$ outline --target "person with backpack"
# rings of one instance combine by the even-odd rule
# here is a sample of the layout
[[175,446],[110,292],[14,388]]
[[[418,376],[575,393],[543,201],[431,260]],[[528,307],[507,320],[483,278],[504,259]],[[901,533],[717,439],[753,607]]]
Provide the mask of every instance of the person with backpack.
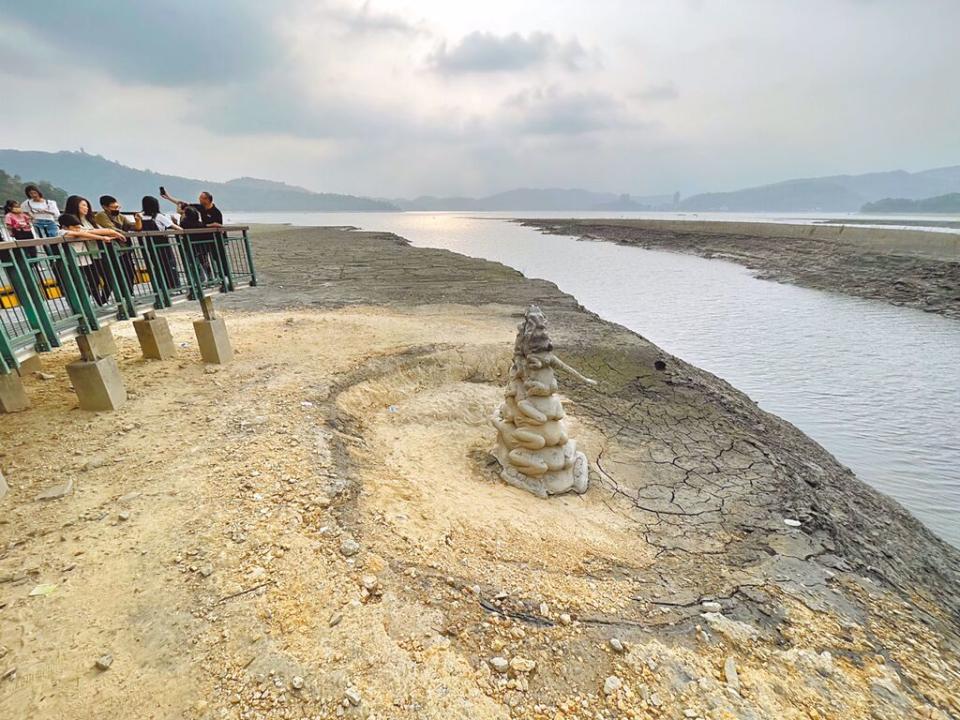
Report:
[[[159,265],[159,271],[163,277],[168,290],[179,290],[180,284],[175,252],[170,245],[172,238],[146,237],[145,241],[148,248],[152,249]],[[161,212],[158,199],[153,196],[143,196],[141,206],[142,231],[179,231],[183,229],[168,216]]]

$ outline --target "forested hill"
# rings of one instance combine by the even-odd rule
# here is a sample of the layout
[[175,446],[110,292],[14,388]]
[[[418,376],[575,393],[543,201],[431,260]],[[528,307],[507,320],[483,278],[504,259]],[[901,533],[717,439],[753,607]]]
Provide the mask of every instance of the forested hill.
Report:
[[24,188],[27,184],[36,184],[45,197],[56,201],[62,210],[67,196],[66,191],[47,182],[34,180],[23,180],[20,176],[10,174],[0,169],[0,207],[8,200],[16,200],[21,203],[25,199]]
[[793,212],[800,211],[851,212],[859,210],[864,204],[887,198],[901,198],[916,200],[937,195],[960,192],[960,166],[951,166],[911,173],[901,170],[854,175],[840,175],[816,178],[796,179],[733,191],[708,193],[688,197],[681,202],[681,209],[689,211],[738,211]]
[[73,194],[83,195],[95,202],[100,195],[109,194],[117,197],[125,208],[137,208],[144,195],[158,195],[161,184],[175,197],[193,200],[205,189],[214,195],[217,205],[225,210],[248,211],[352,211],[363,212],[396,211],[396,207],[387,202],[349,195],[313,192],[303,188],[272,181],[253,178],[241,178],[225,182],[213,182],[135,169],[96,155],[63,151],[54,153],[0,149],[0,168],[23,177],[41,177]]
[[960,193],[950,193],[933,197],[916,200],[904,198],[887,198],[874,202],[865,204],[862,208],[862,212],[869,213],[960,213]]

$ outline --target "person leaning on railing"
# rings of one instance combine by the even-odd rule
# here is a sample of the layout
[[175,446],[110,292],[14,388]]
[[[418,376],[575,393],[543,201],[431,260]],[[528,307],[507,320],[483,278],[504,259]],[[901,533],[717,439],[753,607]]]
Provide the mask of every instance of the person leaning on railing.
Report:
[[[113,238],[103,234],[103,228],[85,229],[81,223],[81,219],[72,213],[64,213],[59,217],[60,233],[63,238],[68,241],[76,241],[68,243],[78,252],[84,253],[88,243],[102,241],[110,242]],[[92,263],[80,263],[81,258],[85,255],[78,255],[78,261],[90,294],[94,298],[98,305],[103,305],[105,301],[99,289],[101,277]]]
[[[99,242],[88,239],[85,243],[71,243],[71,247],[77,252],[77,260],[86,281],[90,295],[100,307],[107,303],[112,292],[107,269],[109,260],[101,250]],[[67,198],[65,206],[65,213],[77,217],[82,230],[97,236],[97,241],[110,242],[124,239],[123,233],[113,228],[102,228],[97,226],[90,202],[84,197],[72,195]]]
[[[214,203],[212,194],[206,191],[199,192],[198,203],[189,204],[172,196],[161,187],[161,197],[173,203],[180,209],[183,216],[191,215],[190,222],[181,217],[181,225],[184,229],[188,229],[192,223],[192,213],[187,213],[190,209],[198,214],[200,221],[200,227],[220,228],[223,224],[223,217],[221,211]],[[207,280],[214,277],[211,266],[210,255],[215,253],[215,247],[216,233],[196,233],[188,235],[200,268],[205,274]],[[218,264],[221,259],[217,257]]]
[[[4,207],[4,225],[13,240],[32,240],[35,236],[31,219],[23,210],[19,203],[14,200],[8,200]],[[30,258],[36,257],[38,248],[31,246],[22,248],[24,252]],[[10,251],[6,250],[0,254],[0,259],[9,262],[12,258]]]
[[[153,249],[168,289],[173,290],[178,290],[180,286],[175,254],[170,245],[169,239],[148,237],[146,241],[147,245]],[[142,201],[142,230],[147,231],[179,231],[183,229],[168,216],[161,212],[158,199],[153,196],[143,196]]]
[[[122,232],[133,232],[142,230],[142,219],[139,213],[135,213],[133,221],[121,213],[121,206],[117,199],[109,195],[102,195],[100,201],[102,210],[95,215],[95,222],[100,228],[112,229]],[[136,276],[132,251],[118,251],[120,263],[129,288],[132,289],[136,284],[135,280]],[[118,240],[118,244],[124,248],[130,248],[132,243],[128,239]]]
[[4,210],[4,223],[13,239],[21,240],[34,239],[33,225],[30,216],[26,213],[18,202],[14,200],[9,200],[5,203]]

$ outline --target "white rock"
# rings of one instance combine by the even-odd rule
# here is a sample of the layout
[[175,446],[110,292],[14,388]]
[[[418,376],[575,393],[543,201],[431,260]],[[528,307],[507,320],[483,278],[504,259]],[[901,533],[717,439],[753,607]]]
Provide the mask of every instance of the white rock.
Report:
[[372,593],[378,588],[379,584],[378,578],[374,575],[364,575],[361,579],[361,583],[363,588]]
[[727,684],[734,690],[739,693],[740,689],[740,684],[735,659],[731,656],[726,658],[724,666],[724,673]]
[[722,611],[722,607],[719,602],[711,601],[706,601],[701,603],[701,608],[703,612],[707,612],[718,613]]
[[291,681],[291,685],[294,690],[301,690],[304,686],[304,679],[300,676],[294,676]]
[[706,612],[701,614],[711,629],[720,634],[735,642],[744,643],[755,640],[759,637],[759,632],[757,628],[739,621],[732,620],[719,613],[712,613]]
[[828,677],[832,675],[834,671],[833,660],[831,653],[827,651],[823,651],[814,659],[814,666],[817,672],[823,676]]
[[506,673],[510,666],[509,661],[501,656],[490,658],[489,663],[494,670],[499,673]]
[[571,616],[567,613],[563,613],[559,615],[559,622],[563,625],[570,625],[572,621]]
[[526,674],[532,672],[536,666],[536,662],[532,660],[517,656],[511,659],[510,663],[510,667],[516,674]]
[[660,707],[662,704],[662,700],[658,693],[653,693],[650,697],[650,704],[655,707]]
[[605,695],[609,696],[614,694],[622,688],[622,682],[619,677],[611,675],[605,679],[603,689]]
[[789,527],[796,528],[801,527],[802,523],[795,519],[785,518],[782,522]]
[[340,548],[340,553],[347,558],[355,555],[360,551],[360,546],[358,542],[351,537],[347,536],[341,541]]
[[609,645],[615,652],[619,653],[623,653],[625,650],[625,646],[619,638],[614,637],[609,640]]
[[350,687],[345,690],[344,696],[345,700],[351,705],[355,707],[360,705],[361,701],[361,697],[359,692],[355,687]]
[[74,480],[71,478],[60,484],[50,488],[42,492],[35,497],[36,500],[41,501],[56,499],[62,498],[72,493],[74,488]]

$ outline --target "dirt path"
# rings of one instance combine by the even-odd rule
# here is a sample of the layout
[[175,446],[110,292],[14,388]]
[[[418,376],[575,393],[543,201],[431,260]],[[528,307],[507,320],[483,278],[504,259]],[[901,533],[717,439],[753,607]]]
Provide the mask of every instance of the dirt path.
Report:
[[[708,228],[725,226],[730,223],[688,222],[692,230],[684,231],[680,222],[593,220],[525,220],[521,223],[551,234],[570,235],[654,249],[676,251],[732,261],[754,270],[759,278],[888,302],[960,319],[960,252],[941,249],[935,252],[913,252],[909,239],[899,244],[894,240],[872,243],[864,242],[861,236],[872,231],[858,228],[847,234],[857,234],[859,241],[822,237],[793,237],[786,232],[780,237],[775,232],[719,232]],[[897,231],[884,229],[876,232],[895,238]],[[748,228],[750,223],[737,223],[738,228]],[[899,231],[906,235],[917,231]],[[768,223],[764,228],[777,227]]]
[[[15,718],[411,718],[947,718],[960,712],[958,553],[929,534],[900,507],[860,483],[817,445],[722,382],[666,354],[632,333],[587,314],[549,283],[529,281],[508,268],[439,251],[423,251],[374,234],[295,229],[258,233],[257,250],[265,287],[233,295],[221,303],[238,357],[222,369],[200,364],[190,328],[195,309],[167,313],[181,352],[176,361],[144,362],[129,324],[116,325],[121,366],[132,401],[120,413],[89,415],[76,410],[63,367],[73,350],[44,357],[53,380],[28,379],[33,408],[0,424],[0,466],[12,488],[0,507],[0,716]],[[587,495],[541,500],[500,483],[487,451],[494,439],[486,418],[500,400],[518,315],[532,300],[543,304],[560,354],[602,382],[596,389],[564,382],[574,434],[595,467]],[[37,493],[72,479],[73,493],[39,502]],[[114,659],[106,671],[94,666],[107,653]],[[318,274],[291,269],[312,261]],[[513,663],[501,674],[498,657]]]

